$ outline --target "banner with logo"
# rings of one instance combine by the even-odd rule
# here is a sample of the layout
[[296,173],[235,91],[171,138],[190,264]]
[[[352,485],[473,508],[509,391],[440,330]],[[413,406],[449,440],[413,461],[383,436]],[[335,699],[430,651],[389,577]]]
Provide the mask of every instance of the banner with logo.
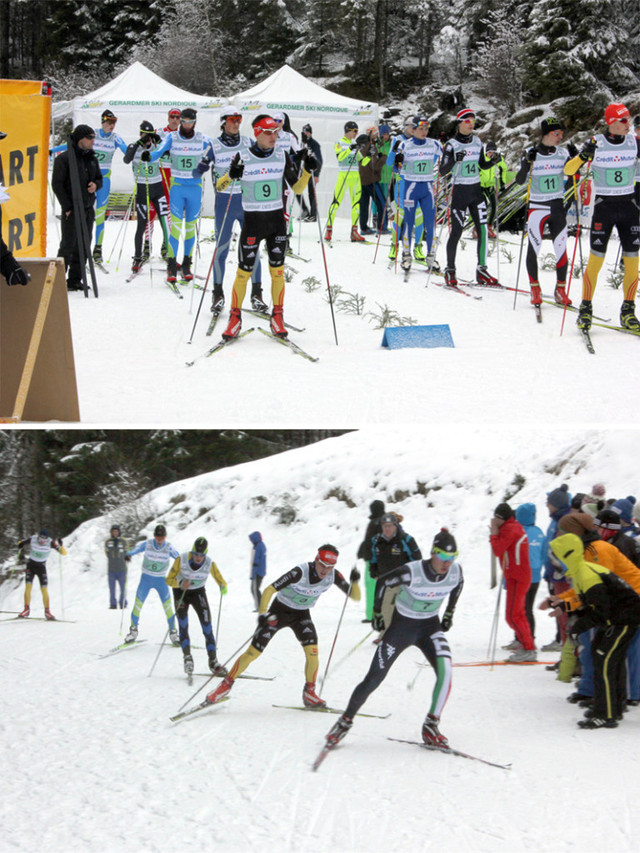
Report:
[[48,155],[51,106],[51,91],[47,84],[40,81],[27,81],[2,79],[0,83],[0,131],[7,136],[0,141],[0,183],[4,187],[10,199],[2,204],[2,236],[10,251],[17,257],[41,258],[46,256]]

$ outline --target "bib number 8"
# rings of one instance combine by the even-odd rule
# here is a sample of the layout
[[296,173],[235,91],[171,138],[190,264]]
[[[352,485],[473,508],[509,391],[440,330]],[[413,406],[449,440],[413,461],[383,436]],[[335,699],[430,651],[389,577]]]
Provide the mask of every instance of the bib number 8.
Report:
[[629,184],[630,170],[627,168],[623,169],[608,169],[606,172],[606,180],[607,186],[613,187]]

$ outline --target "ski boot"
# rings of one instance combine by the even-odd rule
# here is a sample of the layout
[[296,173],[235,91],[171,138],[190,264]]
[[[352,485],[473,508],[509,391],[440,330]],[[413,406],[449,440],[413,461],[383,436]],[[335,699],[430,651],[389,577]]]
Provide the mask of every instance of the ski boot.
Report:
[[428,270],[436,273],[441,271],[441,268],[435,257],[435,253],[429,252],[426,257],[426,263]]
[[189,653],[184,654],[183,660],[184,670],[185,674],[192,675],[194,670],[194,661],[192,655]]
[[93,259],[95,263],[99,264],[103,264],[102,245],[95,245],[92,254]]
[[482,265],[478,265],[476,269],[476,281],[479,285],[492,286],[499,286],[498,280],[490,274],[486,266]]
[[192,272],[191,267],[192,260],[190,256],[184,256],[182,264],[182,276],[185,281],[192,281],[194,276]]
[[177,279],[177,262],[176,257],[167,259],[167,282],[172,284],[176,283]]
[[578,314],[577,325],[580,330],[589,331],[592,321],[592,301],[583,299],[579,307]]
[[540,285],[536,283],[537,284],[531,284],[531,305],[536,306],[542,304],[542,298]]
[[389,256],[389,260],[395,261],[397,257],[398,246],[396,242],[392,242],[389,253],[388,258]]
[[21,613],[19,613],[18,618],[28,618],[30,614],[30,606],[28,605],[27,604]]
[[457,287],[458,285],[455,268],[446,267],[444,271],[445,285],[452,287]]
[[327,744],[334,748],[346,735],[352,726],[353,724],[353,720],[343,714],[338,719],[326,736]]
[[262,291],[257,291],[251,295],[251,305],[253,310],[263,314],[268,314],[269,312],[268,306],[262,298]]
[[620,314],[620,325],[624,328],[636,333],[640,333],[640,323],[635,315],[634,306],[634,301],[630,300],[625,300],[622,304]]
[[131,269],[131,273],[138,273],[142,268],[144,260],[143,258],[134,257]]
[[225,302],[224,294],[220,285],[214,285],[212,301],[211,310],[214,314],[220,314],[224,308]]
[[130,627],[129,633],[125,636],[124,641],[125,644],[129,644],[135,642],[138,636],[138,628],[132,624]]
[[420,262],[424,262],[427,260],[427,256],[425,253],[421,243],[417,243],[414,247],[413,257],[416,261]]
[[232,308],[230,312],[229,321],[227,328],[221,337],[225,340],[230,340],[237,337],[240,333],[242,324],[241,311],[237,308]]
[[145,262],[150,260],[151,254],[151,249],[149,240],[145,240],[143,246],[142,261]]
[[232,688],[234,681],[227,675],[218,686],[217,688],[206,696],[208,703],[214,704],[226,696]]
[[218,662],[216,652],[211,652],[208,657],[208,663],[210,671],[213,675],[221,677],[226,677],[228,674],[228,670],[222,665]]
[[448,740],[438,729],[439,718],[432,715],[428,714],[422,726],[422,739],[425,744],[442,748],[448,747]]
[[350,238],[351,242],[366,242],[365,238],[361,236],[358,232],[357,226],[353,225],[351,231]]
[[557,304],[568,307],[572,305],[572,302],[567,293],[565,287],[565,283],[557,283],[554,293],[554,299]]
[[412,263],[412,259],[411,254],[409,250],[403,250],[401,263],[401,267],[405,272],[409,272],[411,268]]
[[55,617],[51,612],[49,608],[45,608],[44,612],[46,620],[49,621],[56,621]]
[[306,682],[303,690],[302,697],[303,705],[308,708],[322,708],[326,707],[326,702],[317,695],[315,691],[315,683],[311,682]]
[[169,639],[173,646],[178,647],[180,646],[179,634],[177,630],[173,629],[175,630],[170,630],[169,635]]
[[331,242],[332,238],[332,228],[331,226],[327,226],[325,231],[324,240],[326,242]]
[[283,310],[282,306],[274,306],[270,321],[271,332],[276,336],[282,338],[286,338],[288,334],[284,324],[283,315]]

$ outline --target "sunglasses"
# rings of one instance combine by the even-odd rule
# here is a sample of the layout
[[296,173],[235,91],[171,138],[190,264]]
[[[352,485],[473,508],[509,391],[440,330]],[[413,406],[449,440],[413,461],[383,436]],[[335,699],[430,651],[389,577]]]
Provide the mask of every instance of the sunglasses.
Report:
[[233,122],[241,122],[242,120],[242,116],[230,116],[226,118],[228,119],[226,120]]
[[196,120],[189,120],[183,119],[182,118],[181,123],[187,125],[192,125],[196,123]]
[[450,562],[454,560],[458,553],[451,553],[443,551],[437,548],[433,548],[432,554],[442,561],[446,562]]
[[615,120],[617,121],[624,124],[628,124],[630,120],[629,118],[620,118]]
[[112,119],[106,118],[108,119],[104,119],[102,123],[111,124],[115,125],[117,121],[117,119]]

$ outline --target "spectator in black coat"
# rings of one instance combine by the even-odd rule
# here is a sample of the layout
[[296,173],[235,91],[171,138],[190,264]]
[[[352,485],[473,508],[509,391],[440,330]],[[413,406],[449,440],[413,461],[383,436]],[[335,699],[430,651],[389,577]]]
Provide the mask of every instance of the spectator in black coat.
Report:
[[298,196],[303,210],[303,221],[308,222],[315,222],[317,219],[316,189],[321,171],[323,162],[321,147],[318,141],[313,138],[312,134],[313,132],[310,124],[305,124],[302,130],[302,143],[313,156],[317,162],[317,166],[313,171],[312,177],[314,181],[309,181],[308,187],[309,203],[309,210],[306,206],[302,195]]
[[[385,513],[380,520],[381,532],[373,537],[372,552],[369,569],[372,577],[376,579],[376,600],[378,600],[378,585],[384,585],[384,578],[385,574],[407,563],[422,559],[421,552],[414,538],[403,529],[401,525],[402,517],[396,513]],[[400,587],[385,588],[381,607],[382,619],[385,626],[390,625],[395,603],[395,599]],[[378,643],[382,637],[384,632],[379,635]]]
[[[79,241],[82,235],[77,233],[70,173],[69,150],[59,153],[54,162],[52,180],[52,187],[61,207],[61,239],[58,255],[64,258],[67,275],[67,287],[70,291],[83,289],[79,247]],[[94,208],[97,189],[101,188],[103,180],[98,160],[93,151],[95,135],[94,130],[87,125],[78,125],[71,134],[71,143],[76,154],[83,208],[81,215],[86,220],[88,234],[92,233],[95,213]]]
[[383,501],[379,500],[374,500],[370,505],[370,512],[369,521],[364,538],[359,547],[356,558],[365,560],[365,570],[364,575],[365,581],[366,603],[366,618],[362,621],[370,622],[372,618],[373,606],[376,583],[370,573],[371,550],[374,536],[381,532],[380,520],[385,512],[385,507]]

